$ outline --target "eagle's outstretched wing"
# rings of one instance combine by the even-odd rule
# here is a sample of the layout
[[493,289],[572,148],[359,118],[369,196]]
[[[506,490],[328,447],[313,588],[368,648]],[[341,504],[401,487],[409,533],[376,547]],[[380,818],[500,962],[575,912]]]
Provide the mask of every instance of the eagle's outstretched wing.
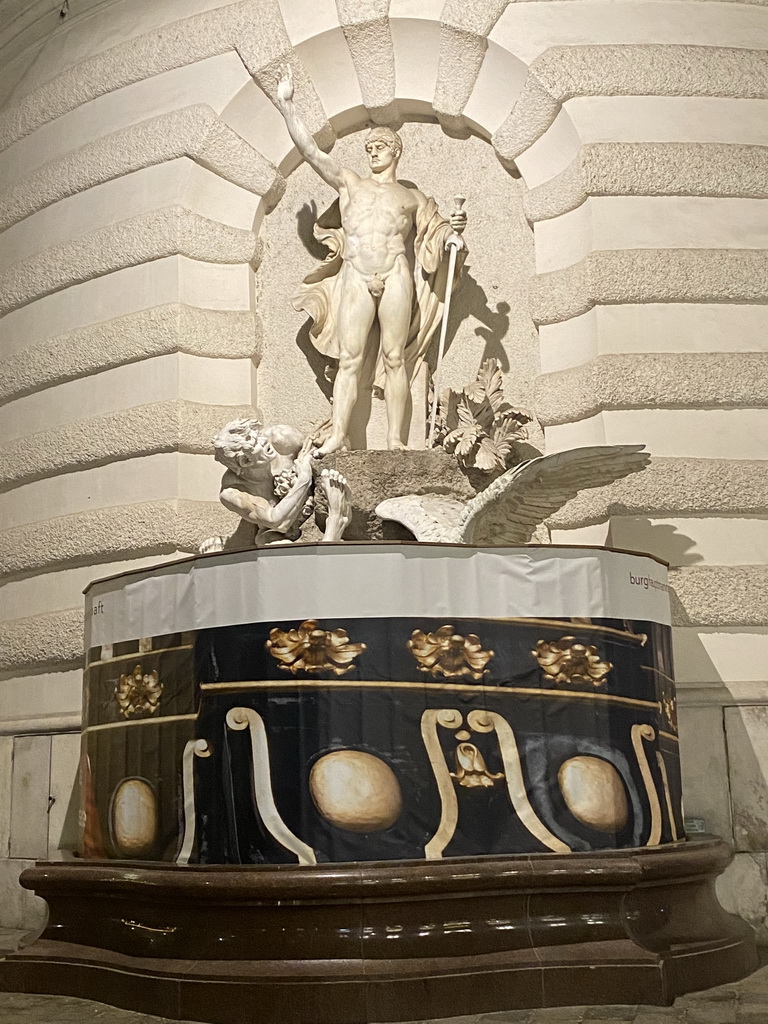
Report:
[[467,503],[460,525],[461,543],[477,545],[500,543],[511,544],[525,544],[529,542],[536,527],[552,515],[581,490],[605,485],[646,467],[651,458],[642,445],[619,445],[577,448],[537,458],[513,467]]
[[461,542],[458,528],[466,503],[445,495],[429,493],[424,495],[415,495],[411,494],[387,499],[376,505],[375,513],[383,519],[392,520],[401,524],[412,532],[417,541],[448,542]]

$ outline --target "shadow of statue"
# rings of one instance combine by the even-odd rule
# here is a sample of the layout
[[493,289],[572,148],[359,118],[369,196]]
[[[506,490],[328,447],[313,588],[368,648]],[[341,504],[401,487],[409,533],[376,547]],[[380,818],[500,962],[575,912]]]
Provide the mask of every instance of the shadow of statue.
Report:
[[[481,363],[490,358],[496,358],[503,372],[509,370],[509,360],[502,343],[508,331],[510,320],[510,305],[504,301],[497,303],[494,310],[490,305],[485,290],[469,272],[465,272],[463,279],[453,297],[450,314],[449,327],[446,342],[446,352],[449,350],[459,327],[467,318],[472,317],[481,324],[473,332],[485,341]],[[439,335],[439,327],[434,334]]]
[[627,517],[612,525],[608,537],[608,543],[652,554],[669,562],[671,567],[690,566],[704,561],[704,557],[695,550],[696,542],[690,537],[680,532],[676,525],[668,523],[655,523],[644,517]]
[[326,399],[331,400],[334,380],[337,364],[335,360],[330,360],[316,348],[310,335],[312,323],[311,319],[307,319],[297,333],[296,342],[298,347],[305,357],[310,368],[314,375],[318,386]]
[[329,254],[327,248],[315,238],[313,231],[319,215],[316,202],[313,200],[304,204],[296,213],[297,233],[299,239],[306,250],[317,262],[323,262]]

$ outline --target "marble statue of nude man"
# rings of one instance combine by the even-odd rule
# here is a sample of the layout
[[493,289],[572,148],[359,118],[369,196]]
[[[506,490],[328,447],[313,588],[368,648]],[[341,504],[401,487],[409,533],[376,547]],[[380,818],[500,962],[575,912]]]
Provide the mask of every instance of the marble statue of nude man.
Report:
[[[366,178],[339,164],[334,157],[322,152],[294,109],[292,72],[285,70],[277,85],[277,103],[292,139],[303,157],[326,183],[339,192],[340,234],[338,274],[331,303],[338,370],[333,387],[332,434],[315,454],[329,454],[346,446],[349,424],[356,404],[368,338],[374,321],[378,319],[383,370],[383,389],[387,415],[387,446],[391,451],[404,448],[402,436],[410,386],[405,354],[406,346],[413,340],[414,272],[407,246],[414,227],[431,218],[434,226],[430,229],[440,261],[450,231],[463,230],[467,215],[460,211],[451,216],[450,224],[438,215],[435,202],[416,189],[399,184],[395,175],[402,148],[400,137],[389,128],[373,128],[367,135],[365,147],[371,174]],[[429,338],[424,336],[428,325],[422,323],[419,359],[423,358]],[[316,316],[309,305],[304,306],[310,313]]]

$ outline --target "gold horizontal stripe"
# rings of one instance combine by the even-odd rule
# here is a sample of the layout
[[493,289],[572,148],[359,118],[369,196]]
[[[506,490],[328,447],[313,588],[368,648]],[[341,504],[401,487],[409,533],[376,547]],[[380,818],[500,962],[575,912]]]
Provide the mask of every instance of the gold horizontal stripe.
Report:
[[513,617],[500,619],[484,619],[476,621],[496,621],[500,622],[550,626],[561,628],[566,627],[575,631],[593,631],[620,636],[638,643],[642,644],[644,635],[648,639],[647,634],[638,634],[605,626],[571,621],[567,618],[563,619]]
[[640,666],[645,671],[650,672],[654,674],[659,676],[665,680],[674,684],[677,682],[670,676],[666,674],[660,670],[654,667],[650,666]]
[[193,720],[197,718],[197,713],[190,713],[190,714],[167,716],[155,718],[146,718],[99,724],[86,727],[83,732],[88,732],[99,731],[109,729],[148,725],[151,724],[162,724],[186,720]]
[[379,688],[384,689],[418,689],[424,691],[486,693],[550,697],[560,699],[577,699],[615,703],[651,708],[660,713],[659,702],[623,697],[610,694],[546,689],[493,686],[478,684],[429,683],[409,681],[308,680],[259,680],[201,684],[200,689],[204,691],[237,692],[253,689]]
[[659,736],[662,736],[672,741],[679,743],[679,737],[676,735],[659,729]]
[[136,652],[128,654],[115,656],[114,658],[90,662],[86,667],[86,672],[93,667],[115,663],[130,660],[140,661],[147,657],[166,653],[174,651],[189,650],[193,650],[194,644],[188,644],[174,647],[160,649],[143,652]]

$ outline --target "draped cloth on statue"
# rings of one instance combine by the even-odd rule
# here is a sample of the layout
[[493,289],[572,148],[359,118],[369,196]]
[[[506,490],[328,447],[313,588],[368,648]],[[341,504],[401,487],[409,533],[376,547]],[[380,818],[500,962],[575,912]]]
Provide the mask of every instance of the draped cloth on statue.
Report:
[[[410,382],[425,357],[433,333],[441,318],[445,300],[448,260],[444,245],[451,232],[450,224],[440,214],[433,198],[428,199],[416,212],[413,242],[414,264],[413,268],[414,288],[411,319],[405,347],[405,365]],[[292,298],[293,308],[306,312],[314,320],[309,334],[315,346],[324,356],[338,360],[343,343],[338,330],[339,306],[343,300],[340,273],[343,264],[345,236],[341,223],[339,204],[337,199],[318,219],[314,227],[314,236],[330,251],[327,259],[308,275]],[[379,351],[373,388],[383,390],[385,373],[382,355]],[[466,249],[457,253],[457,272],[454,278],[454,289],[458,283],[466,256]]]

